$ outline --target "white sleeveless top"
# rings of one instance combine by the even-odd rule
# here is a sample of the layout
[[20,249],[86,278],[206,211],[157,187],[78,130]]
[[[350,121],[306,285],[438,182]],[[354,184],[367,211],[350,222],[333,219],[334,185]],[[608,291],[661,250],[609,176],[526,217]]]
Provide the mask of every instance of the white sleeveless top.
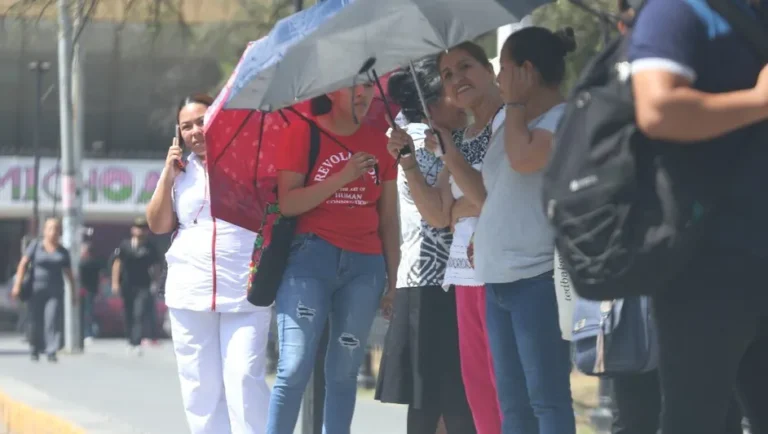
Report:
[[[483,286],[483,284],[475,280],[475,272],[468,259],[467,250],[478,221],[478,217],[463,218],[458,220],[454,228],[453,237],[449,253],[449,257],[444,279],[443,286],[447,290],[451,285],[462,286]],[[464,196],[463,193],[456,184],[452,175],[449,179],[451,191],[455,201]],[[482,163],[478,163],[471,166],[480,172],[482,167]]]
[[250,312],[268,308],[252,306],[246,299],[246,287],[249,274],[249,266],[256,233],[226,222],[212,218],[210,210],[209,189],[207,171],[199,159],[193,155],[188,160],[187,170],[175,178],[173,200],[174,209],[180,225],[165,256],[168,266],[165,290],[165,303],[170,308],[198,311],[237,312]]

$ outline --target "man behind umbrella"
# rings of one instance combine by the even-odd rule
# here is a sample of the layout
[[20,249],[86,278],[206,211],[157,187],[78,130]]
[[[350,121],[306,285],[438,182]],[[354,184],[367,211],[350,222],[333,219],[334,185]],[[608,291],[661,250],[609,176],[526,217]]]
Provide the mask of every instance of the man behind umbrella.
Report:
[[161,258],[156,248],[148,239],[148,226],[146,220],[139,218],[134,221],[131,231],[131,238],[122,242],[115,251],[112,269],[112,291],[122,297],[124,305],[126,332],[131,350],[141,355],[141,341],[145,334],[151,333],[152,327],[154,303],[151,289],[153,273]]

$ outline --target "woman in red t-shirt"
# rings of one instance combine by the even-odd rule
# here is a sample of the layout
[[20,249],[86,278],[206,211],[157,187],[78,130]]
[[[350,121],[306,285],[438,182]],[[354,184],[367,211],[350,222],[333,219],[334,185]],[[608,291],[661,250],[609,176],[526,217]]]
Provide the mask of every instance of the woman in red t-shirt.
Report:
[[385,134],[360,121],[365,117],[373,97],[373,85],[367,84],[344,89],[312,100],[312,114],[321,131],[318,157],[313,167],[309,168],[310,127],[308,122],[294,121],[284,135],[277,157],[279,206],[283,215],[299,217],[296,237],[292,243],[290,257],[276,300],[277,320],[280,346],[277,377],[271,396],[267,427],[267,434],[293,434],[302,396],[312,371],[317,347],[327,320],[330,320],[330,342],[325,362],[326,374],[325,433],[349,434],[355,403],[358,371],[365,354],[368,335],[387,284],[383,305],[385,312],[390,308],[399,260],[399,227],[395,162],[387,151]]

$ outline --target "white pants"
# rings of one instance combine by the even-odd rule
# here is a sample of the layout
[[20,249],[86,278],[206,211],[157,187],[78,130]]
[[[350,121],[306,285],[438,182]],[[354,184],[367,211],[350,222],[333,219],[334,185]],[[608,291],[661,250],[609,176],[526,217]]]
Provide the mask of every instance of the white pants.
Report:
[[272,310],[244,313],[223,313],[170,309],[171,331],[177,361],[183,402],[191,434],[264,434],[270,394],[266,381],[266,350]]

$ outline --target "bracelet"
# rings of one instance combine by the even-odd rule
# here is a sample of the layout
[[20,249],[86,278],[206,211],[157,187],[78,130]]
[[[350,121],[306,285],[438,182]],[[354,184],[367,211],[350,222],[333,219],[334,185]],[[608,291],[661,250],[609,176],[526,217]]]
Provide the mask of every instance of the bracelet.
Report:
[[505,107],[510,108],[524,109],[526,108],[526,104],[525,103],[513,102],[507,102],[509,103],[505,103]]
[[444,154],[440,146],[438,145],[436,149],[434,151],[434,155],[438,158],[444,157],[443,156]]

